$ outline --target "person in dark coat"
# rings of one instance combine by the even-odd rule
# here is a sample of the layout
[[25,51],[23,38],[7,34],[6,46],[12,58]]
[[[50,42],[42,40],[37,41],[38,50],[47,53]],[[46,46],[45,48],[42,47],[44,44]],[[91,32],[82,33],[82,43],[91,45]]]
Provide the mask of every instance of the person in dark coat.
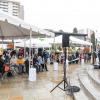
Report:
[[95,51],[93,51],[93,64],[97,63],[96,62],[97,55]]
[[29,74],[29,60],[27,59],[26,58],[25,63],[26,73]]
[[76,57],[77,61],[76,59],[76,64],[78,64],[79,60],[78,61],[79,56],[79,52],[77,50],[76,53]]
[[99,63],[100,65],[100,49],[98,52]]
[[43,58],[42,58],[44,63],[44,67],[47,72],[48,70],[47,65],[48,53],[45,49],[43,53]]
[[0,73],[3,74],[3,70],[4,60],[2,59],[2,55],[0,55]]

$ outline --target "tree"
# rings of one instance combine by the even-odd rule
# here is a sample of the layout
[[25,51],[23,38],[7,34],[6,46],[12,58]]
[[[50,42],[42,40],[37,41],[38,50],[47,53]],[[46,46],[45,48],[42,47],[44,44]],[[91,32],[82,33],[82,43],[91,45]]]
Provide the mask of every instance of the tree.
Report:
[[93,53],[92,54],[93,58],[92,56],[92,59],[94,65],[96,61],[96,52],[95,54],[96,49],[95,36],[95,32],[93,31],[91,35],[91,40]]
[[59,30],[59,32],[65,32],[63,30]]
[[78,32],[78,31],[76,27],[73,29],[73,33],[77,34]]
[[96,51],[96,45],[95,36],[95,32],[93,31],[91,35],[91,42],[93,47],[93,51]]

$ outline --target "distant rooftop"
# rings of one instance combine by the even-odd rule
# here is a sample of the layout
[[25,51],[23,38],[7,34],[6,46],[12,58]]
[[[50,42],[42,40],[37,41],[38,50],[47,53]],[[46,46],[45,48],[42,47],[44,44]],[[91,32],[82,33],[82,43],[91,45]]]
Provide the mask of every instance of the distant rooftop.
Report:
[[20,3],[20,0],[0,0],[0,1],[5,2],[5,1],[12,2]]

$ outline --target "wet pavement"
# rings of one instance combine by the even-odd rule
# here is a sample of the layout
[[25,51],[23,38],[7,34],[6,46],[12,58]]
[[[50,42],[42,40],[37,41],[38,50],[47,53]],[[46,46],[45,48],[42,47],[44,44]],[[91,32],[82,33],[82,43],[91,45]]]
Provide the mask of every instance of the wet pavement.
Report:
[[[39,72],[37,75],[37,80],[33,82],[31,82],[28,80],[28,76],[27,74],[17,75],[13,77],[4,79],[5,80],[0,81],[0,100],[57,100],[55,99],[60,100],[71,100],[73,99],[69,96],[65,94],[67,93],[61,90],[62,89],[57,88],[51,93],[50,94],[51,89],[53,89],[55,85],[60,82],[63,78],[63,65],[59,65],[59,69],[58,71],[54,71],[53,69],[53,65],[48,65],[48,70],[50,71]],[[80,66],[78,65],[71,65],[69,71],[67,71],[69,75],[70,74],[72,73]]]

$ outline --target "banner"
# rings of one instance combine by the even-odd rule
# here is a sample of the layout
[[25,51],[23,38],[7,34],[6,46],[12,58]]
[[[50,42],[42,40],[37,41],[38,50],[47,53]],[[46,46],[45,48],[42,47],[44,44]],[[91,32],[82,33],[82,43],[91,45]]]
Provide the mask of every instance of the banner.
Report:
[[9,49],[14,49],[14,44],[12,42],[8,44],[7,47]]

